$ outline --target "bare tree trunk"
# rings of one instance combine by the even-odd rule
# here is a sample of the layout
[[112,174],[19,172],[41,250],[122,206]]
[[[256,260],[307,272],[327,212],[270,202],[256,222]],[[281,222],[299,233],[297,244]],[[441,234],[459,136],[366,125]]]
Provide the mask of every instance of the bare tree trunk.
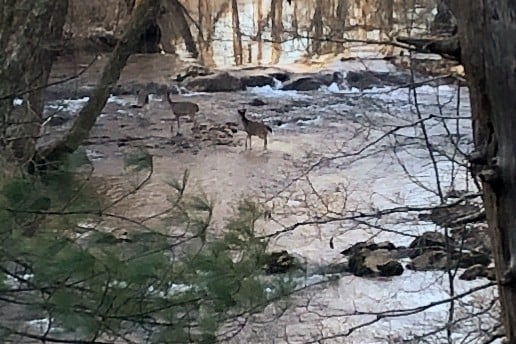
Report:
[[74,152],[88,136],[98,117],[105,105],[110,94],[111,89],[117,82],[124,67],[129,57],[137,50],[141,33],[145,32],[146,28],[156,20],[160,9],[160,0],[142,0],[137,2],[136,6],[131,19],[128,23],[124,34],[118,43],[104,69],[101,78],[98,83],[89,100],[82,109],[69,132],[60,140],[38,151],[35,159],[37,163],[46,163],[60,160],[65,155]]
[[291,24],[295,35],[299,35],[298,12],[298,1],[293,1],[293,9],[292,22]]
[[311,26],[314,30],[314,34],[312,40],[312,53],[318,55],[322,54],[321,46],[322,48],[323,28],[323,7],[322,0],[316,0],[316,4]]
[[432,23],[430,28],[433,34],[451,33],[455,24],[453,16],[450,11],[447,5],[445,0],[439,0],[437,6],[437,12]]
[[213,48],[212,43],[214,26],[214,22],[212,16],[213,8],[212,1],[202,0],[198,0],[199,22],[200,29],[203,31],[198,38],[200,57],[202,63],[207,66],[211,66],[215,65],[213,54]]
[[[394,0],[378,0],[377,5],[380,23],[380,39],[387,41],[391,38],[391,33],[393,29],[393,24],[394,16],[393,18],[394,6]],[[379,50],[384,54],[389,56],[393,54],[394,50],[394,45],[385,45]]]
[[487,2],[478,1],[465,3],[458,0],[448,0],[450,8],[457,18],[462,59],[468,78],[473,119],[474,139],[477,152],[471,157],[472,170],[482,181],[484,201],[495,262],[506,337],[510,344],[516,343],[516,159],[516,118],[515,114],[516,100],[514,93],[516,89],[516,46],[513,42],[516,35],[516,3],[512,0],[494,0]]
[[166,15],[160,18],[159,23],[162,28],[163,33],[163,42],[164,50],[168,52],[173,52],[175,45],[173,42],[176,33],[180,35],[184,40],[187,51],[191,54],[193,58],[197,58],[199,54],[196,43],[191,32],[190,27],[186,18],[185,8],[180,4],[178,0],[171,0],[164,3],[170,6],[170,15]]
[[273,43],[272,44],[272,50],[271,63],[276,64],[279,62],[281,54],[282,49],[281,44],[283,28],[282,17],[282,0],[271,0],[271,17],[272,23],[271,34]]
[[257,24],[257,30],[256,39],[258,43],[257,61],[258,65],[262,63],[263,55],[263,41],[262,36],[264,24],[263,19],[263,14],[262,7],[263,5],[262,0],[257,0],[255,1],[256,7],[255,11],[256,15],[256,16],[255,20]]
[[[338,0],[338,2],[335,14],[335,25],[334,23],[335,29],[335,38],[340,39],[344,39],[344,34],[346,25],[346,21],[348,18],[348,0]],[[344,47],[343,43],[335,43],[335,49],[336,53],[341,53],[344,51]]]
[[[0,18],[0,84],[0,154],[5,162],[20,166],[26,166],[31,160],[35,150],[37,137],[39,133],[43,109],[43,88],[47,83],[50,72],[57,53],[62,47],[62,31],[68,8],[68,1],[42,0],[3,1]],[[13,103],[14,97],[22,97],[26,100],[22,110],[19,106],[14,110]]]
[[370,0],[355,0],[355,14],[357,18],[358,27],[357,32],[357,39],[367,40],[367,30],[366,28],[368,24],[368,17],[371,13],[369,3]]
[[233,46],[235,62],[236,65],[242,65],[243,61],[242,41],[239,18],[237,0],[232,0],[231,5],[232,3],[232,15],[233,37]]

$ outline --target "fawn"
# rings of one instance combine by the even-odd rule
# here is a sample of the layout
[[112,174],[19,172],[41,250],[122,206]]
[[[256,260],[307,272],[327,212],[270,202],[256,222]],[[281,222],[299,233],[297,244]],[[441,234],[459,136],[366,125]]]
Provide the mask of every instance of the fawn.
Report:
[[179,135],[180,123],[179,118],[182,116],[189,116],[193,122],[196,127],[197,123],[195,117],[196,113],[199,111],[199,107],[196,103],[190,102],[175,102],[170,98],[171,94],[168,89],[166,93],[166,98],[176,118],[177,122],[177,135]]
[[250,120],[245,116],[246,112],[246,109],[239,109],[238,112],[241,118],[244,128],[247,133],[245,144],[245,148],[247,151],[247,142],[249,139],[249,146],[252,150],[251,138],[253,135],[259,137],[264,140],[264,150],[268,149],[267,148],[267,139],[268,131],[272,133],[272,129],[267,125],[261,122]]

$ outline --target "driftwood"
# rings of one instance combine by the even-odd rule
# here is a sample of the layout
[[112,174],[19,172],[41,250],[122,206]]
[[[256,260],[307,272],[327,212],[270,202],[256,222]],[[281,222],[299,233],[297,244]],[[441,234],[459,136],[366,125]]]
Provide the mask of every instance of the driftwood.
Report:
[[438,39],[434,38],[422,38],[400,37],[395,38],[398,42],[407,44],[413,46],[417,52],[428,53],[434,53],[450,59],[455,60],[461,63],[461,51],[460,42],[457,36],[453,36],[449,38],[442,38]]

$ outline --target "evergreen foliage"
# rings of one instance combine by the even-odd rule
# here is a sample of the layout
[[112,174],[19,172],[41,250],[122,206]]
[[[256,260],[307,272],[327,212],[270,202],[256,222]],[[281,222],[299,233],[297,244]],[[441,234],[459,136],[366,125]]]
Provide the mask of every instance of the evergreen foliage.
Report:
[[[254,228],[256,221],[264,214],[259,206],[247,200],[241,202],[237,212],[228,223],[225,234],[217,237],[212,230],[213,203],[204,195],[186,195],[187,171],[181,180],[169,182],[176,192],[170,198],[172,206],[167,215],[167,224],[174,228],[174,235],[166,228],[151,230],[146,227],[129,231],[126,238],[118,238],[114,234],[99,227],[83,232],[77,230],[77,223],[82,220],[102,219],[102,209],[89,184],[71,173],[87,161],[79,150],[58,171],[49,171],[44,177],[5,178],[1,180],[0,213],[0,268],[3,276],[0,280],[0,308],[12,307],[26,316],[0,326],[4,342],[17,335],[51,339],[62,339],[95,343],[120,338],[130,339],[136,342],[169,343],[213,343],[220,339],[220,329],[232,321],[260,311],[266,306],[288,294],[292,286],[288,283],[264,278],[262,268],[266,260],[266,243],[256,237]],[[126,162],[136,171],[152,169],[152,158],[141,152],[127,157]],[[22,320],[47,318],[49,324],[41,331],[24,329]]]

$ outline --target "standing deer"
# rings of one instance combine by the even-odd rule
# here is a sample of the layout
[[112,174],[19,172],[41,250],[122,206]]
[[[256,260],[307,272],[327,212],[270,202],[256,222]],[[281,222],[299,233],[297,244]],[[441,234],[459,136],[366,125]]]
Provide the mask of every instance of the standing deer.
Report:
[[140,92],[140,90],[137,94],[137,104],[132,104],[131,107],[134,108],[140,108],[146,110],[149,106],[150,101],[149,97],[149,93],[142,91],[144,92]]
[[192,121],[193,121],[195,126],[198,126],[195,117],[196,113],[199,111],[199,107],[196,103],[184,101],[176,102],[171,99],[171,94],[168,89],[166,93],[166,98],[177,121],[177,135],[181,135],[179,133],[180,127],[180,123],[179,118],[182,116],[189,116]]
[[272,133],[272,129],[267,125],[261,122],[254,121],[249,119],[245,117],[246,109],[239,109],[238,112],[240,116],[245,130],[247,134],[245,145],[245,150],[247,150],[247,142],[249,139],[249,145],[250,151],[252,148],[251,138],[253,135],[259,137],[264,140],[264,150],[268,149],[267,148],[267,138],[268,132]]

